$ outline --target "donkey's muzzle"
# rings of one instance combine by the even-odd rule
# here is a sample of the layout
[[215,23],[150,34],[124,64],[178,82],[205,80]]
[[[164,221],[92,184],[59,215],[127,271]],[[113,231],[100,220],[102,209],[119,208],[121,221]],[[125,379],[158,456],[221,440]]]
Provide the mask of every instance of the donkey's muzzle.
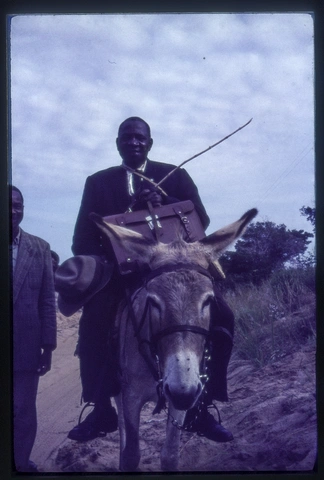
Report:
[[175,409],[180,410],[187,410],[194,406],[195,403],[202,391],[202,386],[200,382],[198,382],[197,385],[192,385],[189,387],[181,386],[175,385],[177,386],[172,386],[167,383],[164,386],[164,391],[165,395],[168,399],[173,405]]

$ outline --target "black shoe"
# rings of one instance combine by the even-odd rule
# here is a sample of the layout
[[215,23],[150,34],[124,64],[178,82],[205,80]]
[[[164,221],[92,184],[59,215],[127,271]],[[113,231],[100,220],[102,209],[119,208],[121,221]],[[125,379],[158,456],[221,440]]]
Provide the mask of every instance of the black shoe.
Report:
[[97,437],[104,437],[108,433],[115,432],[118,428],[118,419],[117,414],[115,408],[111,407],[106,414],[106,418],[103,419],[101,415],[99,417],[95,409],[87,416],[83,422],[79,422],[79,424],[72,429],[68,434],[68,438],[76,441],[83,442],[93,439]]
[[207,438],[216,442],[227,442],[232,441],[234,437],[231,432],[227,430],[218,422],[216,420],[212,414],[208,412],[207,408],[205,407],[198,413],[197,409],[194,408],[188,411],[185,419],[184,426],[185,430],[191,432],[196,433],[200,436],[203,436]]

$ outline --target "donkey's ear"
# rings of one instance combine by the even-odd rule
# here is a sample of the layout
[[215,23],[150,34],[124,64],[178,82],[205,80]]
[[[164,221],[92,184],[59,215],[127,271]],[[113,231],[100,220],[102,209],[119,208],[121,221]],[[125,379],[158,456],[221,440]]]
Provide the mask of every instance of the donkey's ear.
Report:
[[248,211],[237,221],[222,228],[202,239],[201,242],[205,245],[211,247],[212,252],[215,257],[225,250],[235,241],[244,234],[245,230],[248,225],[259,212],[255,208]]
[[118,248],[123,249],[128,255],[134,257],[134,254],[138,260],[145,262],[147,259],[150,246],[154,244],[154,241],[147,238],[135,231],[106,222],[102,217],[94,213],[90,213],[89,217],[100,229],[105,237],[109,239],[112,245],[118,245]]

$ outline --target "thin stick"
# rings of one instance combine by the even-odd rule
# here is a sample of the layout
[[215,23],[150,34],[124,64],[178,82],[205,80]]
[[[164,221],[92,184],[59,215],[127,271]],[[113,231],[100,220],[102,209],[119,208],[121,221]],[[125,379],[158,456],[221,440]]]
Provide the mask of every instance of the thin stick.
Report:
[[152,180],[141,173],[135,170],[124,164],[121,166],[133,174],[138,176],[144,179],[150,183],[156,188],[160,190],[161,193],[167,196],[167,194],[160,185],[168,178],[177,170],[190,161],[194,159],[213,148],[221,143],[233,135],[247,126],[252,121],[252,117],[248,122],[231,133],[223,138],[219,141],[197,154],[196,154],[183,162],[166,175],[161,181],[157,183]]
[[170,172],[159,182],[155,185],[155,186],[159,188],[162,183],[177,170],[190,161],[199,156],[218,145],[236,133],[241,130],[249,124],[252,120],[252,117],[247,123],[240,127],[211,146],[210,146],[204,150],[197,154],[196,154],[183,162],[180,165],[176,167]]
[[167,194],[158,184],[141,173],[133,169],[128,166],[123,164],[123,168],[131,173],[136,175],[146,180],[160,190],[163,195],[167,196]]

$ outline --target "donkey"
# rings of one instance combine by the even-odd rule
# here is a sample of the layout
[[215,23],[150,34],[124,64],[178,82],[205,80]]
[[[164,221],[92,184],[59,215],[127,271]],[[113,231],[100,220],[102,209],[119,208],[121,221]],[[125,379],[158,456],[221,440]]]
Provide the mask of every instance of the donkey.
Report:
[[121,381],[121,393],[115,398],[118,410],[120,441],[120,471],[136,471],[140,461],[139,435],[140,413],[144,404],[150,401],[159,401],[155,410],[160,411],[164,399],[168,405],[168,415],[165,441],[161,453],[161,470],[166,471],[177,471],[179,459],[180,434],[187,410],[196,404],[204,388],[204,374],[203,370],[206,338],[208,334],[210,321],[210,306],[213,299],[213,279],[209,272],[211,264],[216,263],[219,256],[228,246],[243,234],[247,226],[258,212],[255,208],[247,212],[237,221],[196,242],[187,243],[180,237],[168,244],[153,241],[132,230],[110,224],[96,214],[91,214],[92,219],[108,239],[119,242],[121,247],[125,249],[131,262],[136,259],[143,273],[130,281],[125,280],[127,299],[120,303],[117,315],[117,323],[119,327],[119,357]]

